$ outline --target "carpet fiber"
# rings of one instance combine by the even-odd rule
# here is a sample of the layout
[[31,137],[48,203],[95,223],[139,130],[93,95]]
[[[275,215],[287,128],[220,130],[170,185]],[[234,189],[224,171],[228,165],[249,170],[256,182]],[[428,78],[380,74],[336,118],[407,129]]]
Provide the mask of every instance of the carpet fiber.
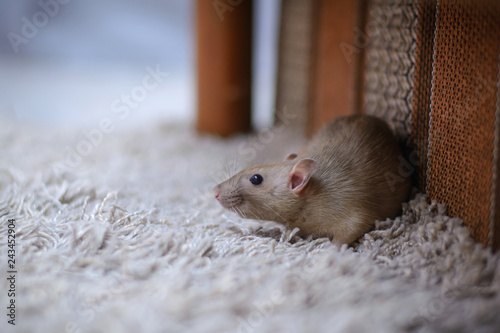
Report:
[[[264,149],[279,149],[278,160],[288,152],[278,132],[261,133],[260,137],[241,137],[229,140],[196,136],[187,125],[160,125],[150,128],[119,130],[106,133],[96,129],[74,133],[10,125],[4,121],[0,137],[0,255],[2,280],[0,332],[345,332],[498,332],[500,328],[500,258],[471,240],[469,232],[460,219],[447,217],[443,206],[417,193],[403,208],[402,217],[376,223],[376,228],[351,247],[338,248],[325,239],[305,240],[275,224],[246,220],[223,210],[212,196],[210,188],[241,165],[256,162]],[[7,323],[8,294],[7,239],[9,219],[15,219],[16,245],[16,327]]]

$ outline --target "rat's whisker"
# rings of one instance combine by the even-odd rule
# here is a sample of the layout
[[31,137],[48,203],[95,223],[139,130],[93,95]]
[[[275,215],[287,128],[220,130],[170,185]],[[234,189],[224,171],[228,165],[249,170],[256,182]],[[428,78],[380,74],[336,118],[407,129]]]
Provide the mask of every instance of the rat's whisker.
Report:
[[235,159],[229,160],[229,158],[227,154],[225,156],[225,167],[224,171],[226,175],[226,178],[229,178],[233,176],[239,171],[238,168],[239,170],[238,164],[239,166],[238,159],[238,155],[236,155]]
[[287,220],[272,207],[271,206],[269,203],[265,202],[264,201],[264,205],[275,214],[284,222]]
[[[253,218],[278,222],[288,226],[298,227],[305,236],[335,238],[344,243],[351,243],[372,228],[376,219],[395,218],[400,212],[402,203],[407,199],[411,184],[411,174],[402,174],[402,170],[406,170],[411,167],[402,154],[397,141],[389,126],[382,119],[366,115],[350,115],[336,118],[322,129],[293,160],[249,167],[237,173],[227,181],[219,185],[221,196],[218,201],[243,218]],[[236,164],[237,158],[230,162],[226,154],[225,172],[229,175]]]
[[262,214],[263,213],[259,212],[257,208],[252,207],[249,209],[251,214],[257,218],[255,219],[261,220],[265,220],[265,219]]
[[239,215],[243,218],[248,218],[247,215],[248,214],[245,214],[239,207],[238,209]]

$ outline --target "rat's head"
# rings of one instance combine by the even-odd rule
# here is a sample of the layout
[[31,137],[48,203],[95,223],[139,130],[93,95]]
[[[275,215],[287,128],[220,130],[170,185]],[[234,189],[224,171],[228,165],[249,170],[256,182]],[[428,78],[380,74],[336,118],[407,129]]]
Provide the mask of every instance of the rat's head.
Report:
[[253,166],[241,171],[229,179],[214,188],[215,197],[224,208],[237,213],[242,217],[283,222],[295,214],[300,207],[300,202],[307,193],[308,185],[311,178],[317,169],[317,163],[311,159],[303,159],[299,161],[287,161],[277,164]]

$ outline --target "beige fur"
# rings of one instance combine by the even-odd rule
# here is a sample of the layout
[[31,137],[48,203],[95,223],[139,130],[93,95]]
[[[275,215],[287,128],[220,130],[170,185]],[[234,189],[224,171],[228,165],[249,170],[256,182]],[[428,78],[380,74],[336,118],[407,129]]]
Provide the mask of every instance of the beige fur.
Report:
[[[409,174],[403,168],[405,161],[402,156],[395,138],[385,122],[375,117],[358,115],[337,118],[320,131],[297,156],[290,153],[282,163],[254,166],[242,171],[215,187],[216,196],[223,207],[238,213],[241,217],[275,221],[291,228],[299,227],[301,236],[326,237],[339,244],[350,243],[371,229],[375,220],[383,220],[397,216],[400,212],[402,202],[407,199],[410,186]],[[249,181],[254,174],[261,174],[264,180],[262,184],[254,185]]]

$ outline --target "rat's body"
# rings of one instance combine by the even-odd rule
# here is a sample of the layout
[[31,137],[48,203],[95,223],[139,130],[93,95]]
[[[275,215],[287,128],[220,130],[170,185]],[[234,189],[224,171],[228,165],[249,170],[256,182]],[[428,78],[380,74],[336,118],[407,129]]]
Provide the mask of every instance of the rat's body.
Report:
[[298,226],[301,236],[326,237],[339,244],[350,243],[372,228],[375,220],[382,220],[396,217],[400,212],[402,202],[407,199],[410,186],[405,161],[402,157],[397,141],[385,122],[375,117],[358,115],[338,118],[326,125],[307,145],[298,155],[291,154],[281,163],[249,167],[215,187],[216,197],[224,208],[237,212],[241,217],[275,221],[283,224],[292,229]]

